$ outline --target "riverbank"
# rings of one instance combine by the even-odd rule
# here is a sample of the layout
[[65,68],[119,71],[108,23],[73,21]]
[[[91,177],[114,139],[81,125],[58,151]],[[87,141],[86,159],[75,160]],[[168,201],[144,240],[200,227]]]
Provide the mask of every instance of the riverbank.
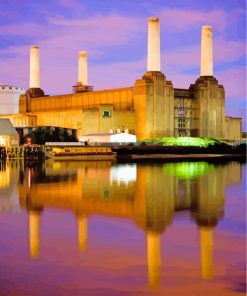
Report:
[[136,154],[130,154],[126,155],[118,155],[118,158],[117,156],[118,161],[127,161],[127,162],[131,161],[135,162],[142,161],[163,161],[161,162],[170,161],[178,161],[182,160],[191,161],[202,160],[206,161],[210,160],[217,161],[226,160],[230,160],[245,161],[246,159],[247,158],[243,155],[239,154],[142,154],[144,155]]
[[231,160],[231,159],[236,160],[246,161],[246,145],[241,145],[233,147],[232,146],[220,145],[205,148],[203,147],[164,146],[146,145],[141,145],[137,146],[116,146],[112,148],[117,155],[117,159],[120,161],[156,161],[158,160],[163,161],[167,161],[176,160],[174,161],[185,160],[189,161],[192,160],[218,160],[222,159]]

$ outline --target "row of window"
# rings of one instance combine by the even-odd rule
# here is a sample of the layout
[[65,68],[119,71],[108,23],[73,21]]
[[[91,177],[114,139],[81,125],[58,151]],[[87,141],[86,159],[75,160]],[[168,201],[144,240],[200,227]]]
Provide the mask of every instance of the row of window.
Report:
[[[1,89],[4,90],[5,88],[10,90],[15,89],[15,90],[19,90],[17,89],[19,88],[17,87],[10,87],[2,86]],[[22,89],[19,89],[20,90],[24,90],[23,91],[25,90],[21,88]]]

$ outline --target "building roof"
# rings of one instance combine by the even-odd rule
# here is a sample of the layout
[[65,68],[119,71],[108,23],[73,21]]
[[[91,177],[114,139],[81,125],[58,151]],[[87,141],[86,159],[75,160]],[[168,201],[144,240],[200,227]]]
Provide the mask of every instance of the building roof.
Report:
[[94,133],[96,134],[91,134],[81,135],[86,137],[89,136],[108,136],[118,134],[116,133]]
[[10,120],[6,118],[0,118],[0,135],[18,135],[17,131],[16,130],[13,126]]

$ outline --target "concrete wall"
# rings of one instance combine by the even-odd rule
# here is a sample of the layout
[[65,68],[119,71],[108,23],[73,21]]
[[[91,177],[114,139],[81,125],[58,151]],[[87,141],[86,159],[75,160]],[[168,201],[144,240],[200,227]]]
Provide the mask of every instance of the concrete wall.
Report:
[[29,103],[29,97],[22,96],[20,103],[20,113],[32,112],[51,111],[75,110],[82,109],[86,109],[98,107],[103,104],[109,104],[113,105],[115,110],[129,110],[133,109],[133,95],[132,88],[130,87],[128,88],[123,88],[107,90],[85,92],[73,94],[53,96],[36,97],[31,99]]
[[218,84],[218,81],[212,76],[202,76],[197,80],[195,84],[190,86],[190,90],[194,93],[193,107],[196,111],[196,117],[199,121],[195,121],[195,125],[194,127],[198,136],[203,137],[224,138],[225,134],[225,95],[223,86]]
[[225,122],[226,130],[225,137],[230,140],[241,140],[242,136],[242,118],[236,118],[228,116],[225,117]]
[[19,109],[19,99],[20,95],[24,93],[25,91],[24,89],[19,87],[13,86],[4,85],[0,85],[0,114],[5,114],[18,113]]
[[167,81],[164,75],[160,72],[148,72],[139,80],[137,80],[134,86],[134,105],[135,113],[136,129],[136,133],[138,140],[143,140],[149,138],[154,138],[166,136],[173,136],[174,132],[174,95],[172,83]]
[[8,114],[4,115],[0,115],[0,118],[6,118],[10,119],[11,122],[14,127],[18,127],[33,126],[37,125],[37,117],[36,115],[32,115],[14,114]]

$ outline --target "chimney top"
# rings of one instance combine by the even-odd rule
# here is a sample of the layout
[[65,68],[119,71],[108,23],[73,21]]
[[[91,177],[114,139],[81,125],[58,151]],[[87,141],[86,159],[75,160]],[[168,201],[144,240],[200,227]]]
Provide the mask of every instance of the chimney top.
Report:
[[79,56],[86,57],[87,57],[87,52],[85,51],[79,51]]
[[159,20],[159,18],[157,17],[152,17],[148,18],[148,21],[151,22],[158,22]]

